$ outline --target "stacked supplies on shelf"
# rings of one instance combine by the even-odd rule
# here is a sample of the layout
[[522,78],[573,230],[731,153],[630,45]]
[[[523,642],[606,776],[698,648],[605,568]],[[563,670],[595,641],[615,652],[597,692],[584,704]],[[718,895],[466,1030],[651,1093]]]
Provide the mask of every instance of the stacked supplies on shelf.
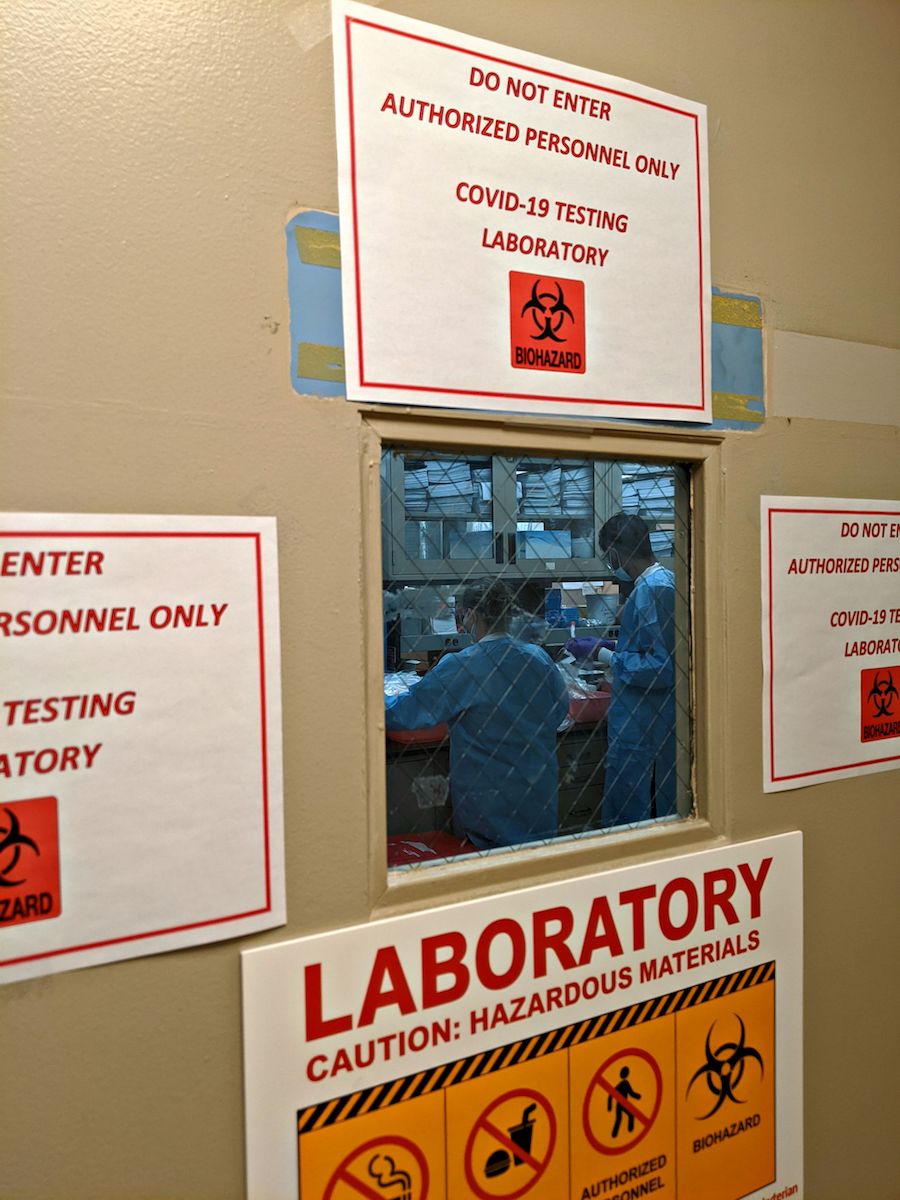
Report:
[[659,529],[651,532],[650,537],[651,545],[655,556],[659,558],[670,558],[674,557],[674,530],[668,529]]
[[559,467],[536,470],[525,470],[522,480],[523,492],[518,514],[523,518],[562,515],[560,501],[562,469]]
[[591,463],[576,466],[564,465],[561,469],[561,505],[563,515],[577,517],[587,517],[592,515],[593,507],[593,469]]
[[423,514],[427,511],[428,503],[428,470],[426,466],[412,467],[406,464],[404,472],[404,502],[407,513],[418,514]]
[[492,471],[489,467],[473,467],[471,473],[475,499],[474,511],[480,515],[490,514],[492,509]]
[[438,513],[444,516],[458,516],[472,513],[474,505],[473,484],[471,467],[467,462],[459,460],[438,460],[427,463],[429,512]]
[[650,519],[674,519],[675,499],[674,473],[650,465],[634,464],[623,464],[622,485],[622,510],[627,513],[637,514]]

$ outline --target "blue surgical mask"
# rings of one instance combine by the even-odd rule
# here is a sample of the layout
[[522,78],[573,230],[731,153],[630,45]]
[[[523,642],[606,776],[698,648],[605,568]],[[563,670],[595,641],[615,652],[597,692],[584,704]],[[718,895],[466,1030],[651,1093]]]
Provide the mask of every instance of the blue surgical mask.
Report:
[[615,578],[618,582],[631,583],[631,577],[622,565],[621,558],[617,551],[613,550],[607,555],[607,560]]

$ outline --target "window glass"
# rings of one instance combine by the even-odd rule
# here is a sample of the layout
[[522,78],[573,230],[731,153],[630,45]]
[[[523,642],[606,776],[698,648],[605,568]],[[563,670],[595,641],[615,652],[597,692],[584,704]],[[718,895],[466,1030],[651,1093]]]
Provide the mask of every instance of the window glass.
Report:
[[388,844],[390,867],[418,867],[455,858],[683,818],[690,814],[689,468],[677,463],[431,452],[400,447],[385,447],[382,457],[384,652]]

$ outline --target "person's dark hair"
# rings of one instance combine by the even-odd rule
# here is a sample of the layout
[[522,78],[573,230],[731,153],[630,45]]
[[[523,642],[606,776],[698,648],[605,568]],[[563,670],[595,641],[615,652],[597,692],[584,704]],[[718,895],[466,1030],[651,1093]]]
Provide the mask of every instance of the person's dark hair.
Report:
[[477,617],[486,623],[489,631],[505,630],[514,609],[514,601],[511,591],[502,580],[483,581],[466,584],[459,599],[459,607],[464,611],[473,610]]
[[635,556],[642,558],[652,558],[653,554],[648,525],[641,517],[620,512],[608,519],[599,531],[598,540],[601,548],[605,553],[612,549],[616,550],[623,559]]

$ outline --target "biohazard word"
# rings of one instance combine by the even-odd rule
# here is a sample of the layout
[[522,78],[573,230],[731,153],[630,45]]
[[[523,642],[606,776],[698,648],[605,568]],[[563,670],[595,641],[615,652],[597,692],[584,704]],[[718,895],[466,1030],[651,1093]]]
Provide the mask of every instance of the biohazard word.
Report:
[[0,927],[56,917],[61,911],[56,797],[43,798],[13,802],[0,807]]
[[900,736],[900,668],[876,668],[862,671],[860,681],[861,703],[861,739],[863,743]]
[[358,1200],[360,1196],[365,1200],[427,1200],[429,1189],[429,1172],[424,1154],[412,1141],[399,1136],[374,1138],[348,1154],[333,1173],[324,1193],[323,1200]]
[[[494,1099],[477,1119],[467,1139],[464,1162],[466,1178],[473,1195],[479,1200],[514,1200],[530,1191],[543,1175],[552,1157],[556,1139],[556,1121],[551,1104],[542,1094],[529,1089],[517,1089]],[[534,1145],[536,1132],[539,1138],[540,1150]],[[495,1185],[488,1182],[502,1177],[502,1181]],[[510,1112],[515,1115],[509,1122]]]
[[558,371],[570,373],[585,373],[584,285],[581,281],[509,272],[510,294],[511,363],[514,368]]
[[721,1142],[760,1125],[761,1118],[760,1114],[756,1113],[704,1136],[693,1141],[692,1148],[694,1153],[698,1153]]
[[[645,1050],[633,1047],[618,1052],[606,1060],[595,1073],[586,1091],[582,1113],[582,1121],[585,1134],[591,1145],[602,1154],[620,1154],[630,1150],[640,1142],[651,1129],[659,1111],[662,1097],[662,1073],[655,1059]],[[651,1071],[652,1088],[648,1091],[638,1092],[631,1077],[635,1061],[644,1063]],[[606,1094],[606,1104],[600,1106],[599,1111],[609,1118],[599,1131],[595,1128],[600,1122],[595,1108],[593,1118],[590,1109],[597,1089]]]
[[713,1051],[711,1042],[715,1021],[707,1034],[705,1046],[706,1061],[692,1076],[686,1092],[686,1098],[695,1084],[704,1079],[709,1092],[716,1098],[710,1110],[696,1119],[703,1120],[711,1118],[727,1100],[739,1104],[745,1103],[736,1093],[744,1074],[746,1061],[751,1060],[757,1062],[762,1075],[764,1071],[763,1059],[757,1050],[746,1045],[746,1031],[740,1016],[734,1014],[741,1031],[738,1041],[724,1041]]

